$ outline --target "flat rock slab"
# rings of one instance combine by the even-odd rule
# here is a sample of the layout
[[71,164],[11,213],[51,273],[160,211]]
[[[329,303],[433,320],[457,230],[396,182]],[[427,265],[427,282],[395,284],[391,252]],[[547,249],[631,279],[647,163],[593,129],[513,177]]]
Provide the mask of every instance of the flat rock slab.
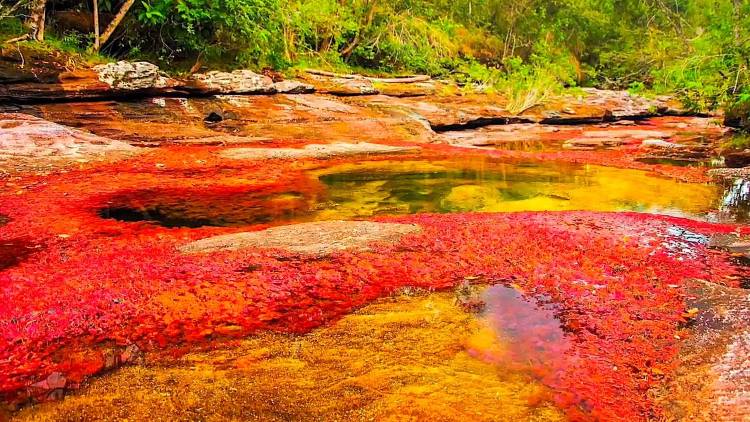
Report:
[[415,147],[399,147],[363,142],[359,143],[310,144],[300,148],[234,148],[225,150],[220,153],[223,158],[260,160],[267,159],[292,159],[315,158],[328,158],[338,156],[346,156],[376,154],[384,154],[404,152],[418,149]]
[[115,152],[120,153],[134,153],[139,149],[124,142],[103,137],[88,133],[28,115],[19,113],[0,113],[0,157],[50,158],[87,159]]
[[180,249],[184,253],[207,253],[221,251],[230,251],[248,248],[277,249],[300,254],[316,256],[324,256],[338,251],[349,250],[363,251],[368,249],[368,245],[374,242],[395,242],[405,235],[421,231],[419,225],[371,222],[365,221],[324,221],[276,227],[254,232],[246,232],[217,236],[203,239],[187,244]]

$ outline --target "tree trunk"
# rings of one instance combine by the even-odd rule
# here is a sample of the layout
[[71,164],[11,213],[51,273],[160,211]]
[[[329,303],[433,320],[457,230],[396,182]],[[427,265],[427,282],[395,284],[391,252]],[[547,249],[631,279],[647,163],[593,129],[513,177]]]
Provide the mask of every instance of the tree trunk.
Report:
[[741,42],[741,36],[740,27],[742,19],[742,15],[741,12],[743,0],[733,0],[734,10],[734,35],[735,43],[738,47]]
[[369,28],[374,18],[377,2],[377,0],[369,0],[368,3],[369,9],[367,15],[366,20],[362,26],[360,27],[351,43],[347,46],[341,52],[341,56],[348,59],[359,44],[361,39],[361,34]]
[[134,3],[135,3],[135,0],[126,0],[118,12],[105,30],[101,36],[99,40],[100,45],[104,45],[109,39]]
[[29,34],[31,38],[37,41],[44,41],[45,22],[46,12],[46,0],[34,0],[31,5],[30,10],[30,15],[27,22],[27,26],[29,27]]
[[94,38],[94,51],[98,52],[100,49],[100,32],[99,19],[98,0],[93,0],[93,11],[94,33],[95,37]]

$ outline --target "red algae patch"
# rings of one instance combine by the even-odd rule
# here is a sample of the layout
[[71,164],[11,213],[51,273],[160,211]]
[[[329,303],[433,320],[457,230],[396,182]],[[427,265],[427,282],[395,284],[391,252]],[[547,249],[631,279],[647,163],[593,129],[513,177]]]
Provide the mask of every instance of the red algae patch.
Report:
[[556,392],[552,401],[572,417],[587,419],[628,420],[653,418],[661,413],[648,394],[675,368],[678,345],[675,335],[686,336],[683,280],[694,277],[735,286],[740,270],[732,265],[728,254],[707,249],[700,240],[686,240],[673,230],[678,226],[703,235],[734,232],[736,228],[640,214],[546,213],[419,215],[384,219],[383,223],[418,224],[422,231],[405,236],[396,244],[370,244],[370,251],[345,251],[310,260],[293,253],[250,249],[186,255],[178,250],[185,242],[185,230],[121,230],[117,237],[103,234],[75,235],[51,244],[21,267],[0,271],[0,390],[7,399],[19,398],[27,386],[60,372],[72,387],[108,365],[100,345],[134,345],[153,353],[183,350],[223,338],[245,336],[265,329],[302,333],[338,319],[354,309],[404,287],[444,289],[460,284],[465,277],[478,277],[496,283],[514,283],[528,298],[552,303],[563,330],[573,337],[566,354],[573,357],[551,384]]

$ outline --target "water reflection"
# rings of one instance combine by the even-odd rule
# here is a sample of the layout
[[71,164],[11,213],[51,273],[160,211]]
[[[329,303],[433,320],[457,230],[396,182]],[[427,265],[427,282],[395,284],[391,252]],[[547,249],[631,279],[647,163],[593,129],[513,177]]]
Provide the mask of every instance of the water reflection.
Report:
[[486,304],[485,313],[486,321],[505,348],[493,352],[470,350],[470,352],[482,358],[505,364],[526,365],[532,366],[538,370],[541,366],[554,371],[555,363],[560,360],[571,345],[563,330],[560,321],[556,318],[554,306],[537,300],[528,300],[514,288],[497,285],[487,289],[482,296]]
[[100,216],[125,221],[146,221],[169,227],[232,226],[260,224],[285,224],[305,221],[364,218],[380,215],[422,213],[548,211],[586,210],[595,211],[634,211],[701,219],[744,222],[750,220],[750,184],[738,181],[726,191],[719,185],[684,183],[652,175],[647,172],[580,164],[544,162],[509,163],[483,158],[474,160],[456,159],[437,161],[369,161],[345,164],[309,172],[308,179],[286,192],[276,185],[275,190],[246,188],[172,191],[165,189],[124,192],[113,197],[99,212]]
[[736,221],[745,222],[750,220],[750,181],[742,179],[738,179],[727,189],[723,197],[719,211],[716,216],[716,220],[723,221]]
[[326,186],[331,206],[318,215],[361,217],[382,214],[400,214],[422,212],[437,212],[441,213],[475,211],[489,212],[568,210],[621,211],[637,211],[689,217],[705,217],[710,211],[718,209],[722,188],[712,185],[683,183],[650,175],[646,172],[589,165],[547,162],[539,163],[505,163],[484,159],[475,161],[449,160],[438,162],[371,162],[348,164],[319,172],[319,178]]

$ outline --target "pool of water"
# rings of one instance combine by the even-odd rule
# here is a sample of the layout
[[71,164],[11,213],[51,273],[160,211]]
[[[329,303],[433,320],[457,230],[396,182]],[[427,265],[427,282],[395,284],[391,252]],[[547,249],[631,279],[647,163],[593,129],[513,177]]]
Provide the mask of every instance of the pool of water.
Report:
[[603,211],[634,211],[722,221],[747,221],[750,198],[737,186],[725,188],[710,184],[685,183],[639,171],[590,165],[547,162],[508,163],[483,158],[468,160],[420,161],[370,161],[346,164],[309,171],[310,188],[286,192],[266,192],[250,188],[243,191],[219,189],[215,192],[203,190],[174,192],[167,190],[146,190],[122,193],[114,196],[99,212],[102,217],[128,221],[146,221],[169,227],[235,226],[258,224],[281,224],[306,221],[363,218],[381,215],[421,213],[547,211],[584,210]]
[[491,330],[490,335],[498,339],[503,348],[486,351],[469,349],[470,353],[481,359],[506,365],[532,365],[537,372],[541,367],[553,371],[570,347],[570,341],[555,314],[556,310],[555,306],[542,300],[528,299],[517,289],[501,285],[495,285],[488,288],[481,294],[485,307],[482,318],[486,321]]

